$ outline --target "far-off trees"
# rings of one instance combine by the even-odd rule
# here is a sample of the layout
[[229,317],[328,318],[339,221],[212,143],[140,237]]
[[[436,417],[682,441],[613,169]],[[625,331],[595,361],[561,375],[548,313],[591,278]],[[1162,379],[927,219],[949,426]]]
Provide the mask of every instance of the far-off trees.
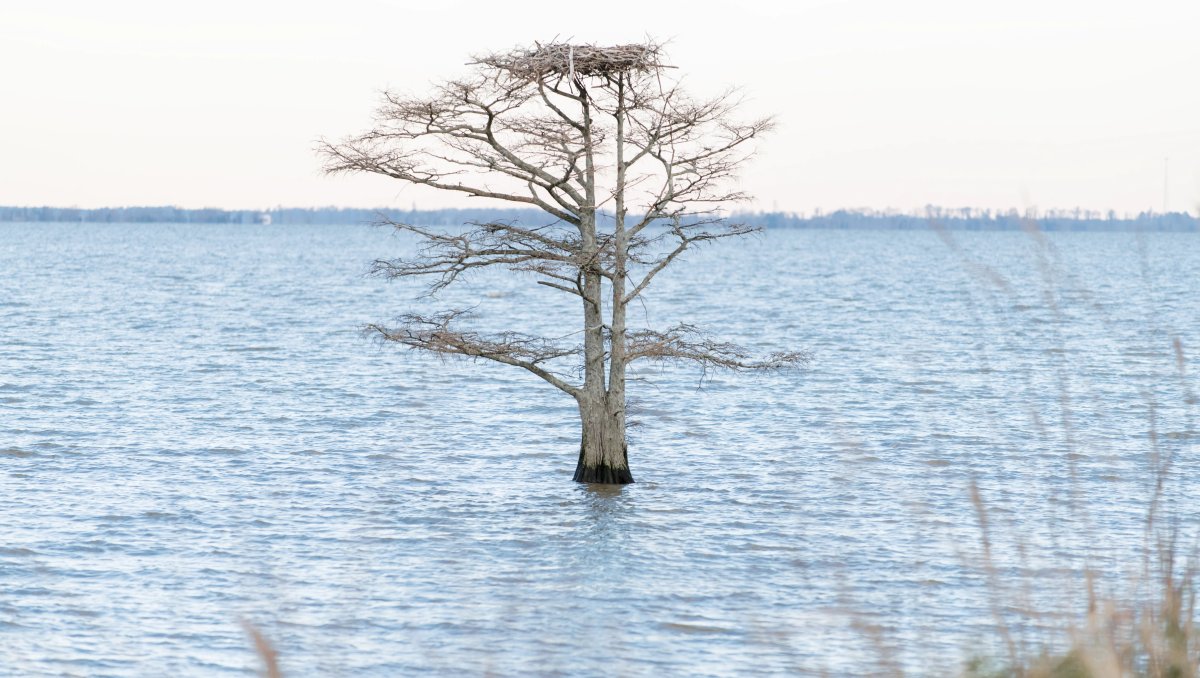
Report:
[[787,368],[805,360],[801,352],[781,352],[756,360],[737,345],[716,341],[689,324],[659,330],[627,327],[627,310],[663,271],[691,247],[752,232],[749,227],[722,219],[720,209],[745,198],[731,181],[753,152],[753,142],[772,128],[771,119],[739,120],[732,93],[705,100],[691,99],[674,80],[658,43],[602,47],[554,42],[476,57],[471,75],[439,85],[428,97],[414,98],[387,92],[372,129],[354,138],[320,144],[327,173],[368,172],[459,194],[541,208],[547,217],[544,223],[480,222],[452,232],[397,222],[394,227],[418,236],[423,245],[413,258],[376,261],[374,272],[392,278],[428,276],[434,293],[477,269],[500,266],[525,275],[551,293],[572,295],[579,302],[578,324],[561,332],[574,340],[553,340],[513,331],[490,336],[459,327],[465,310],[455,308],[433,315],[406,315],[390,326],[370,326],[381,338],[415,349],[507,364],[529,371],[576,400],[583,425],[575,481],[617,484],[632,483],[626,438],[626,372],[635,361],[692,361],[708,368],[742,370]]

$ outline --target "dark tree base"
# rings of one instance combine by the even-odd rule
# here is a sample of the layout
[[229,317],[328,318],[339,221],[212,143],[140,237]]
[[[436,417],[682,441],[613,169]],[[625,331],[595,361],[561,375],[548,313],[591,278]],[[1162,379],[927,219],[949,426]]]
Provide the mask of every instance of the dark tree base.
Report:
[[[594,484],[618,485],[631,484],[634,480],[628,466],[628,448],[624,441],[620,440],[621,462],[619,467],[606,463],[613,455],[594,454],[590,455],[585,454],[588,447],[590,436],[585,415],[577,465],[573,478],[575,482]],[[594,466],[585,465],[585,456],[590,456],[592,461],[596,461],[599,457],[600,463]]]
[[595,467],[586,467],[581,464],[576,469],[573,480],[580,483],[613,484],[620,485],[633,483],[634,479],[628,468],[616,468],[606,465],[602,465]]

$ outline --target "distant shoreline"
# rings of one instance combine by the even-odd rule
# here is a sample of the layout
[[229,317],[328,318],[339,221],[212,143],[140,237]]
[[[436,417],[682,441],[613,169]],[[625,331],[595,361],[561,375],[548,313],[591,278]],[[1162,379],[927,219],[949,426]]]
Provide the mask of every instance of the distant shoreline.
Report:
[[[1182,212],[1162,213],[1145,212],[1135,215],[1120,215],[1079,210],[1050,210],[1043,213],[968,209],[929,207],[924,215],[862,210],[839,210],[827,213],[749,212],[731,214],[731,220],[771,229],[878,230],[925,230],[931,228],[959,230],[1014,231],[1025,229],[1030,223],[1045,231],[1139,231],[1200,232],[1200,218]],[[81,223],[182,223],[215,224],[338,225],[373,223],[386,220],[435,226],[455,226],[470,222],[512,220],[528,223],[547,223],[547,214],[535,209],[491,209],[487,208],[420,210],[341,208],[296,208],[280,207],[264,210],[187,209],[167,206],[98,208],[22,207],[0,206],[0,222]]]

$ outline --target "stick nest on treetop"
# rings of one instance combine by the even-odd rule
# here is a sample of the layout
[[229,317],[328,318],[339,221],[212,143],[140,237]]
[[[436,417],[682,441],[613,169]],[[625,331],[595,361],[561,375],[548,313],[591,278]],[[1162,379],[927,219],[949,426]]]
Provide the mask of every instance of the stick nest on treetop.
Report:
[[535,44],[533,48],[489,55],[478,59],[477,63],[499,68],[518,78],[531,81],[553,74],[569,77],[572,72],[579,77],[614,77],[621,73],[634,72],[646,72],[669,67],[661,62],[662,49],[660,44],[649,42],[605,47],[590,45],[574,45],[563,43]]

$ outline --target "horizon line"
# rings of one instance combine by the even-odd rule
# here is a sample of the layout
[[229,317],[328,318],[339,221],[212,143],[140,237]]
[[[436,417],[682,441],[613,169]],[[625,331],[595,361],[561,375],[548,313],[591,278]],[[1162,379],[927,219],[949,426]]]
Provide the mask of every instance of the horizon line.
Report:
[[[1084,208],[1079,206],[1042,208],[1036,205],[1001,208],[966,206],[951,206],[929,204],[919,208],[836,207],[828,209],[821,207],[799,210],[753,208],[727,211],[726,215],[777,215],[799,219],[816,219],[838,213],[877,217],[937,218],[948,219],[972,219],[1010,217],[1091,220],[1131,219],[1146,216],[1164,216],[1181,215],[1200,220],[1200,205],[1195,214],[1188,210],[1158,211],[1153,206],[1137,212],[1104,209]],[[408,208],[401,207],[328,205],[307,207],[279,205],[262,208],[245,208],[210,206],[198,207],[185,207],[173,204],[156,204],[114,205],[95,207],[44,205],[0,205],[0,210],[46,210],[92,212],[166,209],[187,212],[208,212],[269,214],[273,212],[292,211],[310,211],[402,212],[406,213],[470,211],[523,212],[542,211],[535,207],[503,207],[467,206],[421,208],[415,204]]]

